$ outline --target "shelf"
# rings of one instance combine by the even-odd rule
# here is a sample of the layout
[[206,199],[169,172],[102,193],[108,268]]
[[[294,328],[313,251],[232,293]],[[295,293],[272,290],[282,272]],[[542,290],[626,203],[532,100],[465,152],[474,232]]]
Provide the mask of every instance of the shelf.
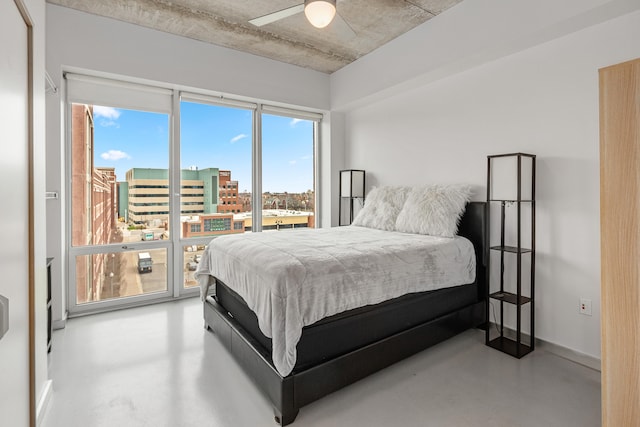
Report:
[[497,349],[510,355],[514,357],[520,358],[531,352],[532,350],[530,346],[520,343],[519,348],[519,355],[518,352],[518,347],[517,343],[513,340],[505,337],[498,337],[488,342],[488,345],[493,348]]
[[[505,331],[504,303],[511,304],[513,308],[507,307],[510,313],[517,315],[517,331],[521,333],[523,325],[531,335],[527,343],[523,343],[524,336],[520,333],[510,334],[508,339],[500,332],[498,337],[491,340],[491,327],[485,330],[485,341],[488,346],[520,359],[535,349],[535,246],[536,198],[535,194],[536,170],[536,155],[521,153],[510,153],[500,155],[487,156],[487,198],[490,220],[488,225],[489,233],[489,249],[497,252],[500,256],[490,255],[487,259],[486,322],[490,325],[492,312],[499,331]],[[491,307],[496,301],[500,301],[500,316],[498,317]],[[529,320],[522,325],[523,311],[527,311]],[[498,231],[491,234],[493,223],[498,224]],[[516,256],[505,256],[505,253],[512,253]],[[522,280],[529,275],[531,280]],[[529,248],[522,247],[524,242]]]
[[[506,302],[512,304],[517,304],[518,299],[516,294],[508,292],[499,292],[501,291],[490,294],[489,296],[494,299]],[[531,301],[531,298],[521,295],[518,304],[521,305],[525,304]]]
[[52,257],[46,257],[47,279],[47,298],[46,302],[47,318],[47,353],[51,352],[52,342],[52,303],[51,280],[51,269],[54,258]]
[[512,246],[493,246],[489,249],[500,251],[514,253],[521,253],[519,254],[527,253],[531,253],[532,251],[531,249],[525,248],[519,248]]

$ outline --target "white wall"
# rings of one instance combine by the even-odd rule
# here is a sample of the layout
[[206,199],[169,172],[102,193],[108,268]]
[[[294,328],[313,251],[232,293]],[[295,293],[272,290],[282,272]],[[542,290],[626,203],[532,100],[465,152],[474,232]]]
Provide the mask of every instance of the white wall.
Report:
[[[538,155],[537,175],[536,335],[545,340],[596,358],[600,357],[599,145],[598,112],[598,68],[640,56],[640,11],[635,11],[614,19],[467,70],[423,84],[417,84],[393,96],[387,96],[369,106],[347,109],[345,138],[347,142],[345,157],[346,165],[366,169],[368,186],[387,184],[414,184],[436,182],[463,182],[475,184],[475,200],[486,199],[486,155],[520,151]],[[578,314],[578,297],[593,299],[593,317]]]
[[[2,180],[5,186],[2,191],[6,204],[0,215],[5,249],[0,257],[0,263],[3,274],[0,292],[10,297],[10,329],[0,343],[0,417],[2,425],[28,426],[30,418],[30,396],[32,392],[40,416],[50,390],[47,369],[46,332],[46,230],[44,190],[45,174],[44,81],[45,33],[45,0],[24,0],[23,4],[32,23],[32,54],[31,58],[33,82],[32,113],[32,152],[18,135],[11,132],[11,124],[3,121],[19,119],[21,102],[17,90],[1,90],[0,99],[12,104],[13,111],[0,117],[3,122],[2,128],[6,131],[3,149]],[[27,56],[21,41],[26,42],[20,36],[20,29],[11,40],[15,41],[15,45],[3,53],[4,65],[11,67],[11,61],[19,59],[21,50],[25,61]],[[21,28],[9,25],[17,15],[12,1],[3,4],[11,14],[0,14],[3,29]],[[33,294],[34,326],[34,347],[30,349],[29,325],[30,321],[29,294],[32,290]],[[29,196],[33,194],[32,219],[33,250],[29,254],[29,215],[20,209],[28,209]],[[33,381],[34,389],[30,388],[30,356],[34,361]],[[29,279],[29,264],[33,265],[33,284]],[[28,163],[32,164],[33,174],[29,183]]]
[[[245,97],[274,104],[325,111],[329,109],[329,75],[197,41],[53,5],[47,3],[47,70],[60,88],[63,70],[84,70],[102,75],[118,75],[136,81],[167,84],[173,87],[186,88],[234,97]],[[47,190],[60,192],[61,199],[47,201],[48,254],[57,258],[54,267],[54,319],[59,327],[64,317],[64,289],[65,277],[61,267],[66,264],[64,242],[64,211],[65,207],[63,133],[60,96],[49,96],[47,100]],[[320,150],[325,156],[331,153],[331,132],[324,131]],[[331,220],[330,205],[322,202],[320,215],[324,223]],[[319,188],[331,188],[331,177],[322,174]],[[320,194],[323,201],[331,198]]]

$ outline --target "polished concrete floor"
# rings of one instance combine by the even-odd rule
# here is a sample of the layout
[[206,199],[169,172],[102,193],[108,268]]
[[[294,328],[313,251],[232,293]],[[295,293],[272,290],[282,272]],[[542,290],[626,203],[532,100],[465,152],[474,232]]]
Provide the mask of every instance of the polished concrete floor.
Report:
[[[218,342],[214,335],[203,328],[201,301],[194,298],[179,301],[72,319],[68,321],[65,329],[54,332],[49,368],[54,390],[41,427],[143,426],[193,427],[276,427],[271,407]],[[500,427],[533,426],[584,427],[600,425],[600,377],[598,372],[559,357],[540,349],[519,360],[484,346],[482,332],[471,330],[302,408],[293,426],[304,427],[367,426],[446,426]]]

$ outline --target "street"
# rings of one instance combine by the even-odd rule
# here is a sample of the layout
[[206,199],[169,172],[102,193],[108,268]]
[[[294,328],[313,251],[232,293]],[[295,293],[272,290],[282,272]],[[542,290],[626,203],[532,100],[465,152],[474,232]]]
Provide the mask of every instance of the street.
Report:
[[[105,278],[102,299],[132,296],[167,291],[167,249],[153,249],[151,250],[138,250],[112,254],[114,266],[109,270],[114,272],[113,276]],[[202,256],[204,247],[192,245],[184,247],[184,262],[182,268],[185,288],[198,286],[194,276],[195,270],[189,270],[189,264],[195,262],[196,256]],[[119,229],[122,236],[122,243],[141,241],[142,230],[129,230],[126,225],[122,224]],[[152,260],[152,271],[142,273],[138,272],[138,254],[148,252]],[[161,234],[160,230],[154,230],[157,234]]]
[[[154,249],[152,250],[142,250],[126,252],[122,253],[120,257],[120,275],[119,292],[114,297],[122,297],[153,293],[167,290],[167,253],[166,249]],[[148,252],[153,260],[152,271],[147,273],[138,273],[138,254],[143,252]],[[120,227],[123,238],[123,243],[141,241],[141,230],[129,230],[124,224]]]

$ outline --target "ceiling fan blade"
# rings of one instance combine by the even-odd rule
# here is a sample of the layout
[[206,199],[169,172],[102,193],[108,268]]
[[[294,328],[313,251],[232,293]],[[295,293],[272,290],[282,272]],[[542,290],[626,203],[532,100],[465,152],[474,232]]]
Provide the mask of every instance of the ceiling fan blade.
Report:
[[249,20],[249,23],[259,27],[288,17],[304,11],[304,3],[299,5],[294,6],[256,18]]
[[329,26],[331,31],[338,35],[342,39],[350,39],[356,37],[356,33],[355,32],[344,18],[338,13],[336,13],[335,17]]

